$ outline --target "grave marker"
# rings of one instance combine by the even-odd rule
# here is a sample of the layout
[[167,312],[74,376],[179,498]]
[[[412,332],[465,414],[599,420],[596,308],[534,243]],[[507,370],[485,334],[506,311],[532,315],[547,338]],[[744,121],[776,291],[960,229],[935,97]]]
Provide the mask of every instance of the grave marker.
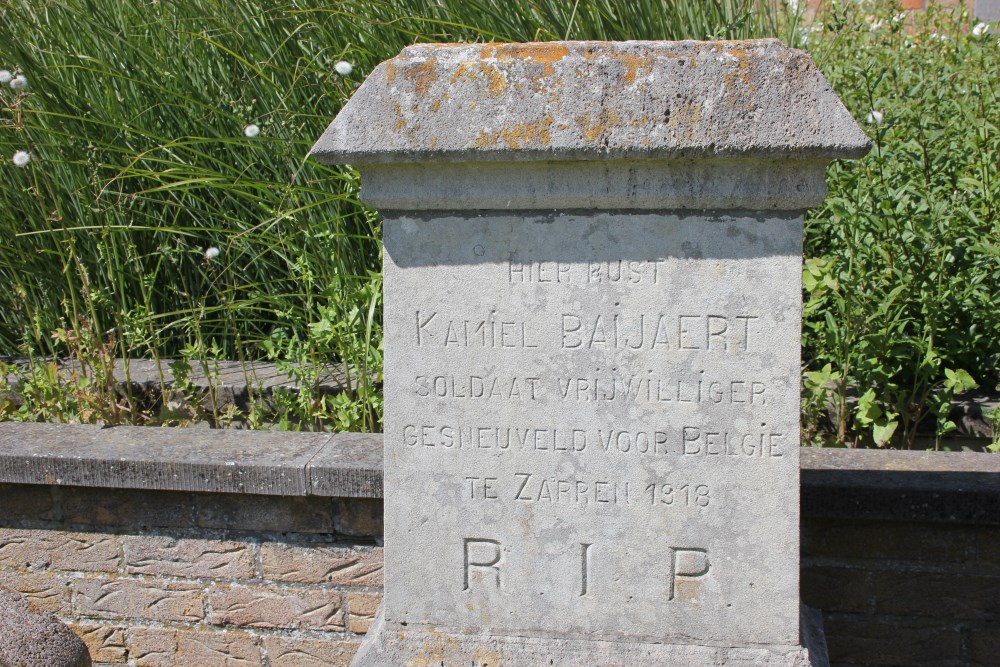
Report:
[[385,598],[380,617],[356,659],[355,665],[510,665],[819,664],[800,640],[798,460],[802,214],[825,196],[824,169],[831,158],[863,156],[869,143],[807,56],[771,40],[762,41],[416,45],[377,67],[312,150],[321,161],[353,164],[362,172],[362,198],[380,210],[384,219],[385,393]]

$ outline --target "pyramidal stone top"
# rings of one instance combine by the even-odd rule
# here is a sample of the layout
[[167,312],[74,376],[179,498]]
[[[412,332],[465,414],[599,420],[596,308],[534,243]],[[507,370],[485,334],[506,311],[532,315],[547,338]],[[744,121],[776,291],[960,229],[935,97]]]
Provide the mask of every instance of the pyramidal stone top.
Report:
[[827,159],[860,157],[870,149],[869,141],[806,53],[788,48],[776,39],[720,42],[555,42],[516,44],[419,44],[405,48],[398,56],[378,65],[311,150],[321,162],[360,164],[440,161],[642,159],[729,157]]

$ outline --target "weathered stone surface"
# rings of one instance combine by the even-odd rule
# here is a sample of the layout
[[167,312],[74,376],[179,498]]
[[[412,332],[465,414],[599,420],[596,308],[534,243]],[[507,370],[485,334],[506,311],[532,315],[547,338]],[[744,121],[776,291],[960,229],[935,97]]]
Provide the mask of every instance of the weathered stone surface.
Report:
[[283,495],[304,495],[308,488],[305,466],[330,438],[329,434],[303,434],[291,438],[288,434],[257,431],[222,431],[205,437],[203,429],[149,429],[142,427],[117,427],[113,429],[97,429],[84,425],[34,424],[30,430],[14,424],[0,422],[0,479],[13,482],[37,483],[41,480],[62,485],[249,493]]
[[798,455],[801,216],[793,215],[597,213],[507,213],[415,215],[385,212],[386,450],[386,571],[400,573],[400,581],[386,580],[386,621],[468,631],[486,625],[496,634],[627,641],[790,644],[798,642]]
[[0,566],[13,567],[48,568],[62,570],[106,572],[117,572],[121,559],[120,548],[115,537],[109,534],[47,530],[25,530],[0,528]]
[[126,559],[126,570],[133,574],[213,578],[242,579],[254,578],[256,569],[252,543],[228,540],[184,538],[150,535],[137,535],[123,537]]
[[270,636],[263,640],[271,667],[348,667],[361,642],[342,640],[316,640]]
[[384,214],[386,600],[355,664],[803,664],[820,660],[800,645],[798,586],[798,469],[802,212],[823,200],[823,168],[831,158],[863,155],[870,143],[806,55],[766,39],[752,42],[629,42],[412,46],[374,71],[312,150],[322,162],[350,162],[362,172],[363,198]]
[[48,573],[28,573],[16,571],[0,571],[0,586],[20,594],[27,599],[34,609],[56,613],[64,613],[68,611],[69,605],[70,580],[64,576],[59,576]]
[[362,634],[367,633],[376,615],[382,599],[382,594],[353,592],[348,594],[349,628],[352,632]]
[[457,634],[426,627],[405,628],[388,632],[381,614],[376,618],[352,665],[439,665],[443,667],[536,667],[540,665],[558,665],[562,667],[632,667],[636,665],[654,665],[714,667],[829,667],[819,614],[811,610],[804,610],[802,646],[769,646],[765,645],[733,647],[686,644],[652,643],[507,636],[476,634]]
[[202,588],[199,584],[160,582],[126,579],[113,580],[93,579],[77,579],[72,582],[75,609],[79,614],[96,618],[136,618],[168,622],[176,621],[194,622],[205,618],[202,602]]
[[130,648],[137,667],[171,667],[182,664],[200,667],[221,667],[261,665],[260,639],[246,633],[237,631],[221,632],[211,632],[162,628],[136,628],[130,631]]
[[333,510],[330,499],[318,497],[290,496],[282,497],[256,496],[247,494],[195,494],[196,526],[203,528],[234,529],[283,532],[316,533],[332,533],[334,526]]
[[0,664],[6,664],[12,667],[90,667],[91,659],[84,643],[69,628],[50,613],[33,611],[23,597],[10,591],[0,590]]
[[79,636],[86,646],[93,660],[98,663],[113,664],[126,664],[129,654],[125,636],[125,628],[108,625],[72,624],[71,628]]
[[211,588],[208,598],[211,611],[207,618],[208,623],[219,625],[230,625],[251,628],[279,628],[325,630],[344,630],[343,605],[340,592],[317,589],[287,589],[280,591],[264,588],[238,586],[226,587]]
[[323,162],[359,164],[440,161],[603,159],[639,159],[740,156],[804,158],[860,157],[870,144],[806,53],[785,48],[777,39],[736,42],[557,42],[526,44],[413,45],[376,68],[316,144],[312,153]]
[[326,443],[316,456],[311,459],[308,466],[310,491],[313,495],[351,497],[382,497],[382,449],[380,440],[372,438],[371,434],[347,433],[339,433]]
[[326,583],[351,586],[382,586],[383,557],[382,548],[365,547],[350,548],[309,544],[291,544],[271,542],[261,544],[260,552],[263,577],[270,580],[298,583]]

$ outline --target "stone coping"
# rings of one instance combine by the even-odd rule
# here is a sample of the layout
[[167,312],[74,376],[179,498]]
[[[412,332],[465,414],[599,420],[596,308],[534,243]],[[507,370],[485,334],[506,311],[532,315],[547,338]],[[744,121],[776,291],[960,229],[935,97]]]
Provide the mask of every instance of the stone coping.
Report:
[[[382,434],[344,433],[300,433],[188,428],[117,427],[0,422],[0,483],[10,483],[275,495],[382,498]],[[1000,525],[1000,455],[977,453],[916,452],[806,448],[801,451],[802,509],[805,516],[883,518],[888,520],[966,522]]]

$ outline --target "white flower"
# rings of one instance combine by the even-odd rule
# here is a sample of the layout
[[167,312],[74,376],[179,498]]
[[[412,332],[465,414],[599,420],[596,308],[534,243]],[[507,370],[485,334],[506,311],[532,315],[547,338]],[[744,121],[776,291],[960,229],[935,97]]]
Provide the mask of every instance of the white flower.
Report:
[[219,256],[220,252],[219,248],[213,246],[206,249],[205,253],[205,257],[207,260],[211,260]]
[[799,4],[798,0],[785,0],[788,7],[793,13],[797,13],[799,8]]
[[347,76],[351,74],[353,70],[353,65],[346,61],[340,61],[335,64],[334,68],[337,73],[342,76]]
[[871,31],[877,31],[885,25],[885,21],[882,19],[878,19],[871,22],[870,27]]
[[12,80],[13,76],[11,72],[7,70],[0,70],[0,84],[4,84],[8,83]]
[[15,166],[23,168],[27,166],[31,159],[30,153],[22,150],[18,150],[13,156],[12,160]]
[[12,79],[9,83],[10,87],[15,90],[23,90],[27,88],[28,83],[27,78],[23,75],[19,75]]
[[869,113],[867,117],[867,122],[878,126],[882,125],[883,121],[883,113],[877,110],[872,109]]
[[258,136],[260,132],[259,126],[255,124],[250,124],[245,127],[243,131],[244,135],[249,138],[253,138]]
[[899,23],[905,20],[906,16],[906,12],[902,12],[895,14],[892,18],[892,23]]
[[977,37],[981,37],[987,32],[989,28],[989,24],[981,22],[973,27],[972,32],[973,36]]

